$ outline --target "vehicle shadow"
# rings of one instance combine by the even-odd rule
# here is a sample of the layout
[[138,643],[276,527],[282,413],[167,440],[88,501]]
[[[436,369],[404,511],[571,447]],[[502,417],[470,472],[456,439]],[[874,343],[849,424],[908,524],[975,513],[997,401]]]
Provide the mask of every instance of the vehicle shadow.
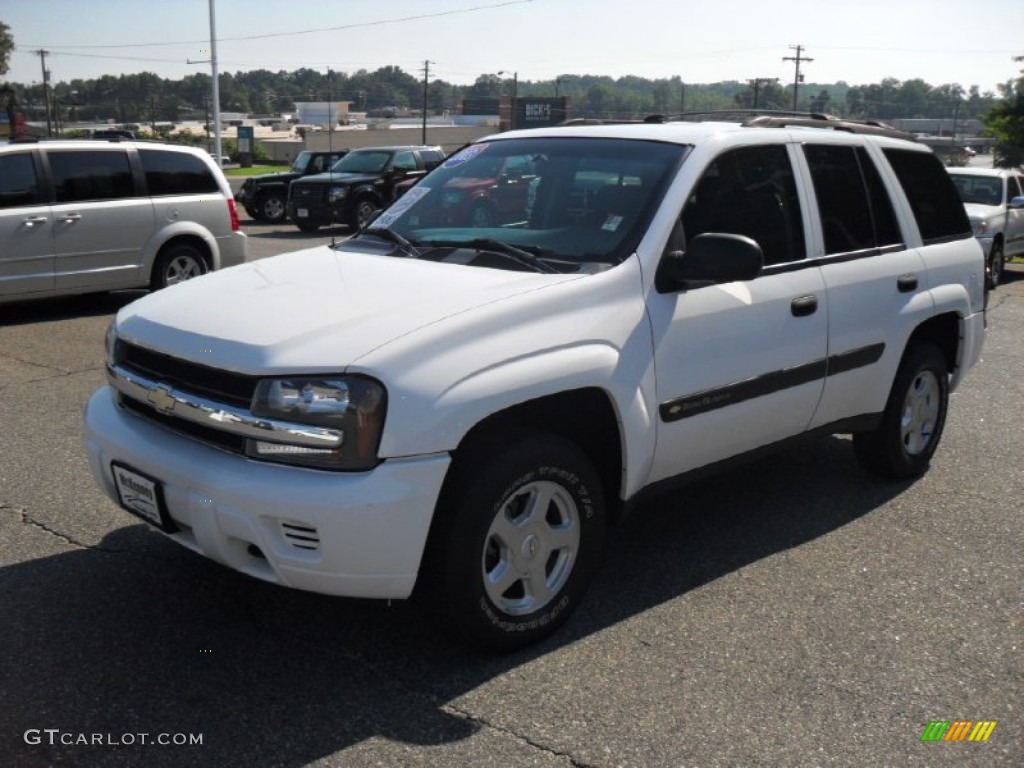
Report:
[[79,317],[92,317],[112,314],[149,292],[144,289],[134,289],[61,297],[50,299],[37,299],[0,306],[0,326],[18,325],[60,320]]
[[[441,745],[468,739],[483,726],[459,708],[460,697],[515,669],[758,561],[800,546],[870,513],[908,487],[873,481],[856,466],[847,440],[827,437],[648,501],[612,532],[603,568],[579,611],[557,635],[540,645],[506,656],[475,652],[424,626],[422,615],[410,604],[339,599],[282,589],[235,573],[188,552],[141,525],[114,530],[94,549],[59,545],[67,551],[0,568],[0,597],[7,620],[0,625],[0,646],[8,650],[0,670],[0,750],[7,764],[23,766],[87,761],[91,765],[305,765],[372,738],[413,745]],[[123,746],[26,744],[25,731],[47,727],[71,734],[112,734]],[[121,734],[203,734],[203,746],[167,747],[124,745]]]

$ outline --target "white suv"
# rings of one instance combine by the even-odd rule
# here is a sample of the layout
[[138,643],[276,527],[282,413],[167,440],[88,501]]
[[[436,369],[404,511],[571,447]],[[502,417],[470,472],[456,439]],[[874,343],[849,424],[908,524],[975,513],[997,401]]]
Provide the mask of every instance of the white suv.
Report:
[[[513,648],[547,636],[576,608],[600,560],[607,527],[645,494],[715,465],[793,438],[849,432],[859,461],[882,476],[906,478],[925,472],[945,424],[949,393],[978,360],[984,337],[983,257],[948,174],[927,147],[860,124],[774,118],[741,124],[673,122],[548,128],[492,135],[449,158],[352,240],[257,262],[141,299],[120,311],[108,334],[108,383],[87,404],[85,441],[95,478],[111,498],[179,543],[257,579],[330,594],[391,599],[418,594],[445,625],[491,648]],[[494,162],[519,169],[491,201],[503,215],[485,227],[464,199]]]
[[175,145],[110,139],[16,142],[0,147],[0,303],[53,296],[141,287],[161,288],[212,270],[244,262],[248,243],[239,226],[235,204],[226,179],[208,154],[197,149]]
[[995,288],[1001,281],[1005,260],[1024,255],[1024,173],[1016,170],[976,168],[949,168],[949,172],[953,179],[964,205],[976,237],[982,245],[986,258],[987,288]]

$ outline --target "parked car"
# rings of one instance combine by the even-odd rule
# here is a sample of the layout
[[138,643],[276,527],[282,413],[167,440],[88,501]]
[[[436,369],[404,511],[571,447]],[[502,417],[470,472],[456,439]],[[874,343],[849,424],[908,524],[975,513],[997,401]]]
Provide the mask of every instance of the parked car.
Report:
[[287,210],[288,218],[302,231],[314,231],[322,225],[342,223],[353,229],[361,229],[383,208],[392,201],[395,185],[402,181],[423,176],[443,161],[445,154],[439,146],[416,146],[408,145],[356,149],[348,153],[326,173],[304,177],[290,183]]
[[975,235],[983,247],[986,259],[986,284],[990,290],[1001,282],[1005,261],[1016,256],[1024,256],[1024,172],[1018,170],[975,168],[948,169],[968,215]]
[[[506,650],[537,641],[556,630],[579,604],[600,563],[608,528],[647,495],[793,439],[852,432],[852,451],[864,467],[883,477],[913,479],[927,470],[945,426],[949,396],[979,359],[984,337],[983,257],[951,179],[929,148],[870,124],[771,117],[760,123],[686,122],[557,127],[496,134],[451,156],[352,238],[247,265],[182,286],[174,303],[147,296],[120,311],[108,334],[108,383],[90,399],[85,412],[86,444],[95,481],[114,501],[176,542],[239,571],[277,584],[335,595],[396,599],[414,596],[437,623],[487,647]],[[493,176],[496,166],[532,175],[515,211],[490,223],[437,217],[438,200]]]
[[245,180],[235,198],[252,218],[267,223],[278,223],[285,220],[289,184],[299,177],[326,172],[339,160],[347,154],[348,148],[330,151],[303,151],[298,154],[288,171],[251,176]]
[[151,142],[134,142],[116,138],[107,140],[19,141],[0,147],[0,302],[136,287],[161,288],[216,269],[244,262],[248,243],[239,226],[236,208],[224,175],[207,153],[195,148]]

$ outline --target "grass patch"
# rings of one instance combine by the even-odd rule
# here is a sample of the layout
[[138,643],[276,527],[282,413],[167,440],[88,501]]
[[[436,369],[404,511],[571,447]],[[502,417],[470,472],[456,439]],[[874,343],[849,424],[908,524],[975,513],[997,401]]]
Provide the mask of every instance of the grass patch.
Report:
[[289,166],[283,165],[278,166],[274,165],[255,165],[249,168],[233,168],[223,170],[226,177],[234,177],[238,176],[242,177],[270,173],[287,171]]

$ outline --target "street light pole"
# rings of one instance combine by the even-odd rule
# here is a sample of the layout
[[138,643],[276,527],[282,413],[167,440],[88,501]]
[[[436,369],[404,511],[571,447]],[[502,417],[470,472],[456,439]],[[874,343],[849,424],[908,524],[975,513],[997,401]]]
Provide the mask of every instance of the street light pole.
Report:
[[[517,71],[513,71],[513,83],[509,124],[512,130],[517,127],[517,122],[516,118],[517,114],[516,110],[518,83],[518,75]],[[502,70],[497,73],[499,75],[507,74],[507,71]]]

